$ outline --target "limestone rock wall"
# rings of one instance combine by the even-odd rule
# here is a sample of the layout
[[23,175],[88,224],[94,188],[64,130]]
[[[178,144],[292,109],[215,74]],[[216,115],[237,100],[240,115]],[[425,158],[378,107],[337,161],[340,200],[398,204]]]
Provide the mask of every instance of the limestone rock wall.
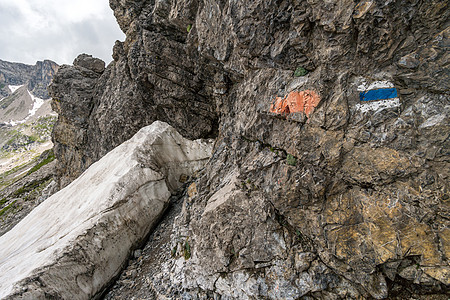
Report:
[[[194,299],[203,295],[240,299],[254,298],[295,299],[303,296],[323,299],[407,297],[426,295],[445,297],[449,283],[449,158],[449,82],[448,48],[449,44],[448,1],[360,1],[342,0],[274,1],[182,0],[127,1],[111,0],[110,4],[127,39],[114,45],[114,61],[101,73],[83,70],[77,63],[58,72],[52,88],[52,96],[61,102],[61,116],[54,135],[63,186],[110,149],[147,123],[157,119],[165,120],[189,138],[216,137],[213,155],[175,224],[182,236],[189,236],[192,257],[175,262],[167,281]],[[72,76],[83,88],[70,84]],[[75,113],[80,105],[83,112],[80,117]],[[293,93],[302,97],[288,97]]]

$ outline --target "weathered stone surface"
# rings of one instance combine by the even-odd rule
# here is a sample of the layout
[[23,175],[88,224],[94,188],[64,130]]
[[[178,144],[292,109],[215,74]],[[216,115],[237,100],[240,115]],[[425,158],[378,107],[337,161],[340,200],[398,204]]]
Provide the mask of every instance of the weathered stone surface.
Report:
[[80,67],[80,61],[85,61],[85,56],[76,59],[73,66],[63,66],[49,87],[49,91],[54,100],[54,110],[61,114],[54,133],[55,152],[59,161],[60,185],[64,186],[76,178],[86,168],[113,148],[129,138],[142,127],[150,124],[156,120],[167,122],[173,126],[184,136],[191,139],[217,137],[218,117],[214,101],[216,86],[222,87],[226,78],[216,84],[215,75],[221,67],[207,58],[199,56],[197,50],[186,44],[187,34],[185,27],[182,32],[165,24],[158,24],[161,30],[166,31],[164,35],[154,32],[150,25],[134,28],[135,32],[131,33],[124,43],[117,42],[114,48],[114,60],[102,74]]
[[[111,6],[127,39],[114,45],[114,61],[94,83],[89,121],[82,123],[60,118],[61,132],[55,135],[55,142],[66,151],[61,157],[61,170],[67,181],[145,123],[157,119],[166,120],[187,137],[217,136],[212,157],[205,170],[188,191],[182,210],[175,222],[170,247],[189,244],[189,256],[176,252],[171,261],[152,262],[153,267],[161,266],[159,273],[137,278],[150,281],[148,298],[221,298],[320,299],[433,297],[446,300],[449,286],[448,235],[449,217],[449,155],[448,23],[448,1],[356,1],[346,0],[270,1],[160,0],[144,2],[111,0]],[[309,113],[272,114],[270,110],[273,99],[305,90],[314,91],[320,99]],[[372,86],[386,81],[399,97],[362,109],[360,85]],[[73,92],[67,82],[54,85],[54,94],[69,95]],[[299,77],[294,72],[300,68],[307,70]],[[72,114],[70,101],[66,114]]]
[[97,73],[102,73],[105,69],[105,61],[104,63],[101,59],[95,58],[94,58],[90,55],[85,54],[81,54],[74,60],[73,65],[88,69]]
[[70,185],[45,201],[35,209],[15,227],[0,238],[0,298],[5,299],[42,299],[50,297],[60,299],[88,299],[98,296],[109,282],[121,269],[132,249],[141,243],[164,210],[171,194],[183,184],[179,182],[180,175],[189,175],[201,168],[210,155],[212,147],[211,142],[198,140],[192,141],[185,139],[167,124],[158,121],[140,130],[133,138],[117,147],[92,166]]

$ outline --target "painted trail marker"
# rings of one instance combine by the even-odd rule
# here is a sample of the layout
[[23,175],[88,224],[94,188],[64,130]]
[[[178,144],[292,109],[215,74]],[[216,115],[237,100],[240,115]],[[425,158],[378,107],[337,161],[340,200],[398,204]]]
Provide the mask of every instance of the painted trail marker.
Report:
[[302,91],[293,91],[291,92],[283,98],[277,97],[273,100],[270,108],[270,112],[286,116],[291,113],[295,113],[302,112],[308,117],[313,112],[315,107],[319,104],[320,100],[320,96],[316,92],[312,90],[306,90]]
[[363,112],[372,111],[376,111],[381,109],[397,107],[400,106],[400,101],[397,90],[394,86],[394,84],[388,81],[376,81],[370,84],[362,83],[357,89],[360,93],[360,104],[355,105],[357,106],[355,107]]

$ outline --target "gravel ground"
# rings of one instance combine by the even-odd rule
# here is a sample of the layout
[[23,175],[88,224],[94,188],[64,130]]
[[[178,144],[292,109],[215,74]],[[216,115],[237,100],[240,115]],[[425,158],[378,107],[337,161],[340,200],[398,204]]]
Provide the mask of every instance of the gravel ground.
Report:
[[185,260],[182,257],[174,259],[171,252],[173,248],[174,222],[176,216],[180,214],[183,203],[183,195],[178,195],[172,197],[169,207],[160,222],[150,235],[145,245],[142,249],[135,250],[127,266],[122,272],[119,277],[104,295],[104,300],[133,299],[177,299],[181,297],[179,289],[169,284],[172,270],[178,261]]

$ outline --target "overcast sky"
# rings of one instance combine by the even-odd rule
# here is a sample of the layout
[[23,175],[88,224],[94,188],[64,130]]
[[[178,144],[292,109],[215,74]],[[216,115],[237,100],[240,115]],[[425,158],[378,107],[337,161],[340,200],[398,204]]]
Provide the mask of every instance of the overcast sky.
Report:
[[49,59],[61,64],[71,64],[78,54],[85,53],[98,57],[109,63],[112,59],[112,48],[116,40],[123,41],[125,37],[117,24],[112,11],[109,7],[109,0],[0,0],[0,59],[8,61],[21,62],[28,64],[34,64],[39,60]]

